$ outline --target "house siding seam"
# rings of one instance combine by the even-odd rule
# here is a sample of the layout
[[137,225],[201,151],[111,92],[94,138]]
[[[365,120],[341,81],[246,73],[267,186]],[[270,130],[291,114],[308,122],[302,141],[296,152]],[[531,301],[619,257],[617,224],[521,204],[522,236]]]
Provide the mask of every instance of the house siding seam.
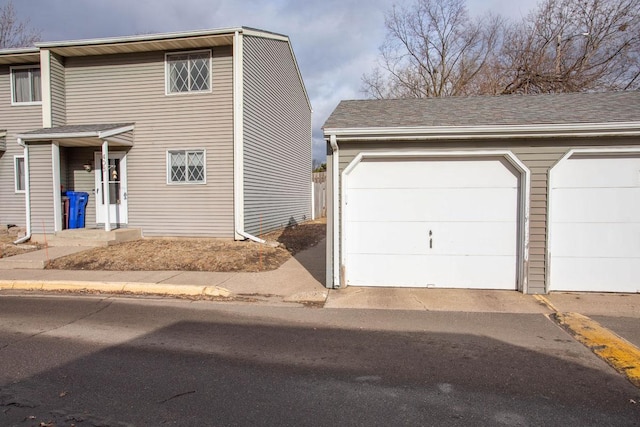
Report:
[[65,85],[64,67],[63,58],[57,55],[52,53],[50,57],[51,89],[51,104],[52,126],[62,126],[66,124]]
[[[560,158],[570,150],[576,148],[585,148],[604,147],[608,148],[625,147],[632,145],[640,146],[640,141],[632,138],[604,139],[585,139],[578,140],[565,140],[549,142],[515,141],[511,143],[469,142],[452,143],[448,142],[380,142],[376,143],[366,142],[339,142],[340,148],[340,181],[344,170],[355,157],[361,152],[383,152],[465,150],[508,150],[512,152],[530,169],[531,177],[529,223],[529,256],[528,269],[525,273],[528,278],[528,293],[545,293],[546,261],[546,245],[548,196],[548,171]],[[338,208],[340,210],[342,196],[340,196]]]
[[[232,53],[231,46],[212,48],[212,89],[210,93],[165,95],[165,51],[144,53],[65,58],[66,119],[68,124],[107,123],[135,123],[135,140],[132,148],[110,146],[110,151],[127,151],[128,209],[129,227],[140,227],[146,236],[186,236],[233,237],[233,144]],[[206,184],[167,185],[166,151],[172,149],[202,149],[206,149]],[[88,208],[95,221],[95,195],[91,190]],[[71,166],[88,159],[79,159],[71,155]],[[83,176],[83,187],[88,187],[87,177]]]
[[243,69],[244,199],[244,231],[255,234],[281,228],[290,224],[302,222],[311,218],[311,112],[288,42],[250,36],[244,36],[243,41]]
[[30,189],[31,211],[31,229],[33,234],[54,234],[54,209],[52,160],[52,147],[51,143],[29,143],[29,169]]
[[6,151],[0,151],[0,224],[15,224],[19,226],[26,226],[25,205],[25,194],[15,192],[14,165],[14,156],[24,154],[23,147],[17,144],[17,134],[42,127],[42,109],[40,105],[11,105],[11,78],[9,65],[0,65],[0,129],[7,131],[5,138]]

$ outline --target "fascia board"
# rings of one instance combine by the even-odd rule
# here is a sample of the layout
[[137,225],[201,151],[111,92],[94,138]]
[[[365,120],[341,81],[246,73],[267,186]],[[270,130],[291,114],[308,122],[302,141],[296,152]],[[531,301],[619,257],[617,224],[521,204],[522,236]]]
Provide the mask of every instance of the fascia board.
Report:
[[107,44],[112,44],[159,41],[195,37],[223,35],[227,34],[232,35],[236,31],[242,31],[239,26],[234,28],[224,28],[213,30],[199,30],[187,32],[177,32],[130,36],[89,39],[72,40],[64,41],[35,43],[35,47],[44,48],[69,47],[89,46]]
[[342,140],[400,140],[419,139],[423,140],[436,139],[496,139],[544,137],[549,138],[557,137],[602,136],[629,136],[640,135],[640,122],[614,122],[610,123],[551,124],[457,127],[410,127],[398,128],[390,127],[368,128],[324,128],[325,139],[330,135],[335,135]]

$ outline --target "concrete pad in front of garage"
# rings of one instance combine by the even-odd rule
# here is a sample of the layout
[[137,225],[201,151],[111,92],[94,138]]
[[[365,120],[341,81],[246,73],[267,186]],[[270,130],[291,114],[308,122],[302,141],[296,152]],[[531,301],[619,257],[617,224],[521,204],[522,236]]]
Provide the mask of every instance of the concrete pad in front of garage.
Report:
[[602,316],[631,317],[640,318],[640,294],[610,293],[592,293],[554,292],[544,296],[553,306],[559,312],[574,312],[589,316]]
[[536,313],[547,314],[552,312],[549,308],[535,299],[532,295],[525,295],[516,291],[479,290],[457,289],[393,288],[367,287],[348,287],[344,289],[331,290],[325,306],[327,308],[389,309],[439,311],[504,313]]

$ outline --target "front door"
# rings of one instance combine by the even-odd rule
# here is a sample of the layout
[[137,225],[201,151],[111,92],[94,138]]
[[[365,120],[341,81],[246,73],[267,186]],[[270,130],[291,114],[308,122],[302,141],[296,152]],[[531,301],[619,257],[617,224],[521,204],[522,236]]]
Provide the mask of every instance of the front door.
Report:
[[108,203],[109,209],[109,220],[111,224],[119,225],[128,223],[127,212],[127,191],[126,168],[126,152],[110,152],[108,156],[109,158],[108,182],[109,186],[109,200],[105,201],[104,192],[101,153],[95,153],[95,179],[96,223],[105,223],[106,219],[105,210],[105,204]]

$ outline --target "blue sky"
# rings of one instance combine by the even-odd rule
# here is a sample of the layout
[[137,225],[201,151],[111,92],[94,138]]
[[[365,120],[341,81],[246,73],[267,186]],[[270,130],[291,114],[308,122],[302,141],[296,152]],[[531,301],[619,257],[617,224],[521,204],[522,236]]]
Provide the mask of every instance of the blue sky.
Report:
[[[384,12],[402,1],[383,0],[199,0],[13,0],[19,19],[29,18],[32,26],[41,30],[42,39],[47,41],[79,39],[242,26],[254,27],[288,35],[292,42],[314,111],[313,127],[314,147],[314,160],[324,160],[325,146],[322,137],[321,126],[340,100],[361,98],[361,76],[375,65],[378,49],[384,38]],[[525,16],[536,4],[537,0],[467,0],[467,5],[473,16],[491,12],[515,19]]]

